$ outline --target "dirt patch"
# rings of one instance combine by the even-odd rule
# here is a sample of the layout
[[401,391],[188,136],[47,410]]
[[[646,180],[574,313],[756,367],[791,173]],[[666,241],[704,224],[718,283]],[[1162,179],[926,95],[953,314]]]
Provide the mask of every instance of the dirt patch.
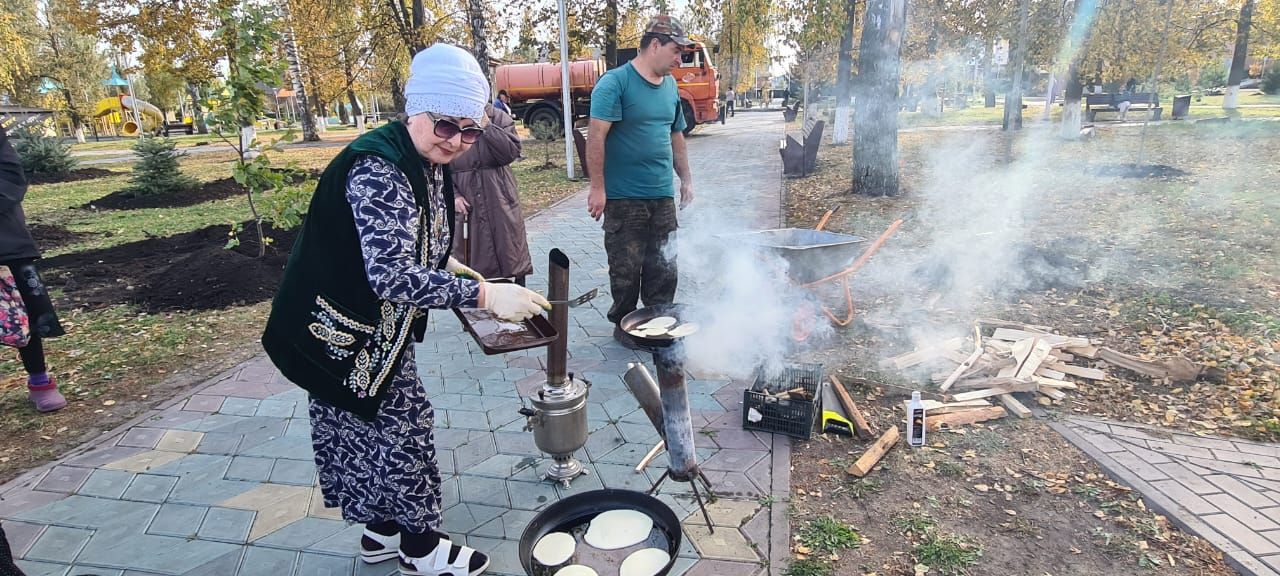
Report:
[[29,185],[35,185],[50,184],[81,181],[120,175],[121,173],[98,168],[83,168],[60,174],[51,174],[39,173],[26,175]]
[[76,243],[95,234],[87,232],[75,232],[59,225],[35,223],[29,223],[28,228],[40,250],[49,250]]
[[1131,178],[1172,179],[1190,176],[1188,172],[1174,167],[1160,164],[1112,164],[1110,165],[1094,165],[1089,170],[1093,175],[1108,177]]
[[[960,432],[934,433],[924,449],[909,449],[901,442],[882,460],[881,468],[858,480],[844,471],[870,443],[839,437],[822,437],[797,446],[793,458],[792,532],[798,536],[797,549],[812,562],[831,563],[835,574],[915,575],[917,564],[931,565],[928,574],[1006,575],[1019,574],[1091,575],[1100,574],[1232,574],[1217,551],[1201,540],[1186,536],[1143,507],[1132,492],[1108,480],[1089,459],[1039,421],[1008,421],[990,427],[970,426]],[[836,560],[810,546],[806,529],[826,515],[858,532],[863,541],[858,548],[840,551]],[[869,413],[878,430],[898,424],[893,407],[900,406],[905,395],[880,396],[872,392]],[[867,395],[854,389],[856,399]]]
[[50,286],[64,290],[64,298],[74,305],[95,307],[121,303],[134,303],[149,311],[192,310],[208,310],[267,301],[273,296],[278,286],[297,231],[280,231],[265,225],[266,234],[273,240],[267,247],[265,256],[258,257],[258,242],[252,224],[245,222],[238,236],[241,244],[231,249],[225,248],[231,232],[229,225],[217,225],[174,236],[149,239],[113,247],[58,256],[44,261],[46,281]]
[[[196,187],[183,191],[169,194],[142,196],[135,196],[126,188],[85,204],[79,207],[83,209],[126,210],[157,208],[174,208],[191,206],[245,194],[245,188],[229,177],[209,182],[203,183]],[[290,180],[296,184],[303,182],[306,178],[318,179],[321,172],[313,170],[307,173],[297,174]]]

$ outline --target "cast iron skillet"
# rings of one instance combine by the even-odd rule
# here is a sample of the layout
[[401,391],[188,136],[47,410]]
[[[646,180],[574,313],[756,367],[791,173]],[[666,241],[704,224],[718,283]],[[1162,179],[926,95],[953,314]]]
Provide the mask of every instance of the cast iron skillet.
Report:
[[545,535],[554,531],[562,531],[587,522],[596,515],[610,510],[629,509],[645,513],[653,519],[656,526],[667,535],[670,560],[655,576],[665,576],[676,561],[682,542],[682,534],[678,519],[668,506],[656,498],[637,491],[614,489],[601,489],[581,493],[562,499],[536,515],[528,524],[519,541],[519,557],[526,574],[533,575],[534,563],[532,552],[534,545]]
[[626,315],[619,323],[619,327],[631,337],[636,343],[649,348],[662,348],[670,346],[681,339],[667,335],[652,337],[641,337],[630,334],[631,330],[655,318],[667,316],[676,318],[681,325],[685,320],[682,316],[685,307],[681,304],[659,304],[638,309]]

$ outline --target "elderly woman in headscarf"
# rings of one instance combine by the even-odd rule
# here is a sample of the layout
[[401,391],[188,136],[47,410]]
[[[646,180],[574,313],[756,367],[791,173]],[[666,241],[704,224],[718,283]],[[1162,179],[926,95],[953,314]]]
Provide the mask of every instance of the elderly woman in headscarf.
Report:
[[467,150],[483,134],[489,87],[476,61],[467,51],[439,43],[415,55],[405,90],[407,120],[392,122],[355,140],[333,159],[320,179],[303,228],[295,244],[263,336],[263,346],[284,376],[309,392],[313,444],[325,506],[340,508],[346,521],[365,524],[361,558],[371,563],[399,557],[401,575],[480,575],[490,563],[487,555],[452,542],[438,530],[441,519],[440,477],[433,440],[434,411],[417,374],[410,337],[422,340],[428,308],[482,307],[502,319],[520,321],[551,307],[542,296],[514,284],[491,284],[449,256],[455,213],[449,163]]

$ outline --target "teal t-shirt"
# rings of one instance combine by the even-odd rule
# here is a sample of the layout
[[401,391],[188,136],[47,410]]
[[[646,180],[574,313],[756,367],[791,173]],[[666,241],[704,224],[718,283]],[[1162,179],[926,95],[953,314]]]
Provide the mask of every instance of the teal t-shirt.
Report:
[[674,197],[674,168],[670,134],[684,130],[686,126],[675,81],[669,74],[657,85],[650,83],[629,63],[609,71],[599,79],[592,92],[590,114],[592,118],[613,122],[605,142],[605,173],[606,199],[641,199]]

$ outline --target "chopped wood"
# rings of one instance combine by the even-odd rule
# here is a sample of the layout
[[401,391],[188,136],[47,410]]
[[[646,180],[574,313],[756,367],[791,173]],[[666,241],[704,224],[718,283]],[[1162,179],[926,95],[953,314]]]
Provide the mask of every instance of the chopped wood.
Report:
[[1034,382],[1009,382],[998,387],[979,390],[957,394],[951,397],[952,401],[964,401],[976,399],[987,398],[1013,392],[1030,392],[1038,389],[1038,385]]
[[[922,403],[928,415],[941,414],[945,414],[962,411],[990,407],[992,404],[986,400],[981,399],[967,401],[950,403],[939,402],[931,400],[923,400]],[[910,400],[903,400],[904,410],[909,404]]]
[[977,359],[983,355],[984,351],[980,346],[965,359],[949,376],[940,386],[940,391],[946,391],[970,368]]
[[1087,346],[1065,346],[1063,349],[1075,355],[1083,357],[1087,359],[1099,359],[1099,346],[1089,345]]
[[1059,348],[1065,347],[1088,346],[1091,344],[1088,338],[1076,337],[1071,337],[1054,334],[1043,334],[1006,328],[998,328],[994,333],[991,338],[998,340],[1003,340],[1015,342],[1029,338],[1039,338],[1049,343],[1052,347]]
[[969,355],[957,350],[946,350],[940,355],[943,357],[953,362],[960,364],[964,364],[968,359]]
[[899,440],[900,434],[896,425],[888,428],[880,438],[854,463],[847,468],[848,473],[857,477],[864,477]]
[[1051,369],[1063,373],[1087,379],[1100,381],[1106,379],[1106,373],[1100,369],[1077,366],[1061,363],[1047,365]]
[[1038,339],[1033,342],[1031,350],[1026,357],[1021,363],[1015,375],[1016,378],[1025,379],[1033,375],[1049,354],[1051,350],[1050,344],[1043,340]]
[[1199,364],[1181,356],[1169,357],[1153,361],[1144,359],[1103,347],[1098,352],[1099,358],[1113,365],[1154,378],[1166,378],[1175,383],[1181,384],[1194,382],[1202,378],[1217,383],[1225,382],[1226,373],[1222,369]]
[[963,345],[964,338],[957,337],[933,346],[920,348],[912,352],[886,359],[881,361],[881,366],[894,368],[901,370],[923,363],[939,356],[948,350],[955,350]]
[[984,341],[984,347],[989,351],[995,353],[1010,354],[1013,343],[999,340],[988,339]]
[[1047,387],[1057,389],[1067,389],[1074,390],[1079,388],[1075,383],[1068,381],[1041,376],[1033,376],[1033,380],[1041,387]]
[[1067,363],[1073,362],[1075,360],[1075,356],[1062,350],[1055,350],[1054,355],[1052,356],[1056,357],[1058,362]]
[[976,423],[1004,417],[1007,413],[1003,407],[997,406],[940,415],[936,417],[926,417],[926,425],[929,430],[937,430],[942,426],[955,427],[960,425]]
[[1032,414],[1031,410],[1021,403],[1011,394],[1003,394],[998,397],[1007,410],[1019,418],[1029,418]]
[[1063,380],[1066,378],[1066,374],[1042,365],[1035,373],[1036,375],[1058,380]]
[[869,439],[875,435],[864,416],[838,378],[831,374],[829,378],[839,401],[848,417],[852,420],[858,437],[862,439]]
[[1066,394],[1060,390],[1056,388],[1048,386],[1044,386],[1037,389],[1040,393],[1054,400],[1062,400],[1066,398]]
[[1028,332],[1044,333],[1046,334],[1052,332],[1051,328],[1047,326],[1029,324],[992,318],[980,318],[976,320],[976,324],[998,328],[1006,328],[1020,330]]

